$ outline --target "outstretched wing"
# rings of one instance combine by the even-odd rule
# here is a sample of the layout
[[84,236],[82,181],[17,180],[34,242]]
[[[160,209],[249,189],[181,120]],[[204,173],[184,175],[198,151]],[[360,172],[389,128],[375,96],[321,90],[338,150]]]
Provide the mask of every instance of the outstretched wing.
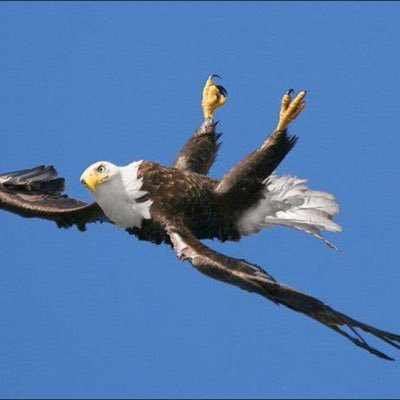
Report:
[[177,158],[174,163],[174,167],[182,170],[194,172],[200,174],[207,175],[216,158],[220,145],[221,144],[217,142],[221,135],[215,132],[215,128],[217,124],[211,119],[206,119],[181,150]]
[[65,183],[64,178],[59,177],[54,167],[50,166],[48,167],[40,166],[35,168],[7,173],[0,175],[0,208],[27,218],[40,218],[50,220],[56,222],[59,227],[67,228],[76,225],[79,230],[85,230],[86,223],[108,221],[98,204],[94,203],[90,204],[70,198],[63,194]]
[[353,319],[335,310],[321,301],[290,287],[277,282],[265,271],[259,267],[243,260],[231,258],[212,250],[200,242],[182,223],[164,223],[174,248],[181,260],[189,260],[196,269],[207,276],[251,292],[257,293],[277,304],[281,304],[293,310],[304,314],[314,319],[347,338],[356,345],[383,359],[394,360],[368,344],[358,331],[359,330],[369,333],[397,348],[400,349],[400,335],[394,334],[377,329]]

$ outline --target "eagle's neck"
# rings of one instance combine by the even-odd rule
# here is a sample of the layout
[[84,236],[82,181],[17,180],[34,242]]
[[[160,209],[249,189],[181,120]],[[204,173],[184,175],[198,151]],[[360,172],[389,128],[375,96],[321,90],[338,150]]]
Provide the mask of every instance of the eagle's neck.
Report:
[[138,173],[142,161],[138,161],[123,167],[118,167],[118,172],[112,178],[100,185],[95,193],[95,198],[107,217],[119,227],[124,229],[137,227],[141,227],[143,219],[151,219],[150,209],[152,202],[151,200],[141,201],[139,199],[148,193],[142,190],[143,182],[143,178],[139,178]]

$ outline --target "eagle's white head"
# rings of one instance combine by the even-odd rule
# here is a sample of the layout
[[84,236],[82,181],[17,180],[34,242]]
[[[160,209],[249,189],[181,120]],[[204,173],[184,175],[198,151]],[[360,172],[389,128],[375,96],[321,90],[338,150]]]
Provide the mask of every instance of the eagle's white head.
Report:
[[92,193],[96,192],[98,188],[107,182],[109,182],[119,175],[120,175],[120,168],[113,164],[109,162],[105,161],[100,161],[93,164],[86,169],[83,173],[80,179],[82,184],[86,186]]
[[142,189],[143,183],[143,178],[138,178],[138,170],[142,161],[132,163],[124,167],[120,167],[106,161],[101,161],[93,164],[86,169],[81,176],[81,183],[87,187],[107,217],[118,226],[125,229],[136,227],[141,227],[142,220],[151,218],[150,212],[151,200],[140,202],[140,198],[148,193]]

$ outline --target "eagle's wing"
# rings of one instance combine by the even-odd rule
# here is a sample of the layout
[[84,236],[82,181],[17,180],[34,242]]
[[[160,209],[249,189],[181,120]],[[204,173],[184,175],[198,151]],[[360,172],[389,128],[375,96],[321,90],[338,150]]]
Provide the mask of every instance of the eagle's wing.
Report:
[[48,167],[40,166],[35,168],[1,174],[0,177],[0,209],[8,211],[19,215],[23,217],[31,218],[35,217],[55,221],[59,227],[67,228],[76,225],[79,230],[85,230],[85,224],[93,222],[109,222],[100,208],[97,203],[90,204],[70,198],[62,194],[64,190],[64,178],[59,178],[57,172],[52,166]]
[[200,174],[207,175],[216,158],[220,144],[218,141],[221,135],[215,132],[215,128],[217,124],[211,119],[206,119],[199,128],[192,136],[181,150],[173,165],[176,168],[183,170],[194,172]]
[[251,292],[257,293],[277,304],[281,304],[293,310],[304,314],[314,319],[342,335],[358,346],[381,358],[388,360],[394,360],[371,346],[370,347],[358,331],[359,330],[372,334],[393,346],[400,349],[400,335],[394,334],[380,330],[355,320],[335,310],[321,301],[290,287],[277,282],[265,271],[259,267],[244,260],[231,258],[212,250],[199,241],[184,224],[175,222],[163,222],[168,233],[174,249],[181,260],[189,260],[196,269],[207,276]]

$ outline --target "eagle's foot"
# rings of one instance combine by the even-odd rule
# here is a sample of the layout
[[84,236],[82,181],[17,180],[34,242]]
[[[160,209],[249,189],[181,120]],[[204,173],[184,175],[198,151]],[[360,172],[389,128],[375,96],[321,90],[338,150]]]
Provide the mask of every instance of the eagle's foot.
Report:
[[293,122],[298,116],[302,111],[304,109],[305,105],[304,99],[307,93],[305,90],[301,92],[292,100],[290,95],[294,92],[293,89],[289,89],[284,95],[282,99],[280,114],[279,122],[276,129],[277,131],[281,131],[287,128],[289,124]]
[[217,109],[222,106],[226,103],[227,95],[227,91],[223,86],[217,85],[213,82],[212,78],[216,77],[220,78],[218,75],[214,74],[208,78],[203,90],[202,107],[205,120],[213,119],[214,114]]

